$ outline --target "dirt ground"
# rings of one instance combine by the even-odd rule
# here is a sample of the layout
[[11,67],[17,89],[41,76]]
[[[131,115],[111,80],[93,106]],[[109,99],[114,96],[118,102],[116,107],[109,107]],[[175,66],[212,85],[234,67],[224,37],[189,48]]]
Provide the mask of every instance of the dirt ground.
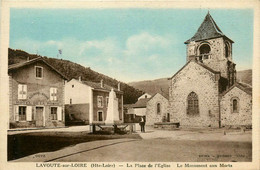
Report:
[[134,134],[120,135],[91,135],[86,132],[54,132],[56,131],[27,133],[8,135],[8,146],[9,160],[21,162],[43,162],[56,161],[93,162],[111,162],[109,161],[118,162],[147,162],[152,162],[156,161],[161,162],[209,162],[237,162],[252,161],[252,135],[251,131],[242,132],[238,130],[226,130],[224,135],[224,129],[185,129],[173,131],[157,130],[148,128],[145,134],[138,131]]

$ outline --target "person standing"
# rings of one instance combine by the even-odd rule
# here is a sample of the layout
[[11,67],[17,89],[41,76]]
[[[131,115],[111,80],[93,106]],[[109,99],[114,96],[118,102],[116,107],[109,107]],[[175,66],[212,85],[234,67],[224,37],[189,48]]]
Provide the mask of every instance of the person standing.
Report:
[[140,124],[141,130],[141,132],[145,132],[145,116],[142,116],[139,124]]

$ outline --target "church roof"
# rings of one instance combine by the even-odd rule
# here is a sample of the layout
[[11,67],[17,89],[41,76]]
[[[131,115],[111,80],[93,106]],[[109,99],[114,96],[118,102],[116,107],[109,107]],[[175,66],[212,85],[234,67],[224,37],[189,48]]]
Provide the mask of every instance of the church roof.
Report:
[[190,39],[185,42],[186,45],[192,41],[196,41],[209,39],[214,38],[221,37],[225,37],[231,41],[232,43],[234,42],[223,34],[223,33],[217,25],[216,23],[209,13],[208,13],[201,24],[194,36]]
[[220,74],[220,72],[218,71],[216,71],[202,63],[192,60],[191,60],[187,62],[180,70],[175,73],[172,77],[168,78],[168,80],[172,79],[174,77],[188,65],[189,63],[194,62],[199,65],[203,67],[211,72],[215,74]]
[[236,83],[223,93],[222,96],[223,96],[233,89],[235,87],[236,87],[242,90],[248,94],[252,95],[252,87],[250,85],[240,82],[236,82]]

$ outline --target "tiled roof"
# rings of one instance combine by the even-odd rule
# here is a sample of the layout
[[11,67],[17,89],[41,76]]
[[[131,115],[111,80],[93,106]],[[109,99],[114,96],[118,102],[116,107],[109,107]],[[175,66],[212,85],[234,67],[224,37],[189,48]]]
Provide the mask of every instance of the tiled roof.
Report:
[[138,100],[133,106],[133,108],[146,108],[146,106],[147,102],[151,99],[149,98],[145,98]]
[[21,68],[22,67],[32,64],[36,62],[40,61],[47,65],[48,66],[57,73],[61,76],[66,80],[68,80],[68,78],[56,69],[41,57],[39,57],[25,62],[21,62],[16,64],[9,65],[8,67],[8,71],[10,71]]
[[102,90],[111,91],[112,89],[113,88],[115,92],[121,92],[123,91],[118,91],[118,89],[114,87],[112,87],[108,85],[104,84],[104,87],[102,88],[100,83],[88,81],[81,81],[82,83],[87,85],[95,89],[96,90]]
[[217,25],[214,20],[208,12],[204,20],[193,37],[185,42],[185,44],[186,44],[192,41],[204,40],[214,38],[220,37],[224,37],[228,38],[231,42],[233,42],[232,40],[225,36]]
[[168,100],[169,100],[169,94],[167,94],[161,91],[162,92],[158,92],[152,95],[149,99],[151,100],[156,94],[160,94],[161,95]]
[[132,108],[133,108],[134,104],[124,104],[123,107],[127,109]]
[[252,87],[250,85],[243,83],[239,82],[237,82],[227,90],[226,91],[222,93],[222,97],[223,96],[233,89],[235,87],[236,87],[251,95],[252,95]]

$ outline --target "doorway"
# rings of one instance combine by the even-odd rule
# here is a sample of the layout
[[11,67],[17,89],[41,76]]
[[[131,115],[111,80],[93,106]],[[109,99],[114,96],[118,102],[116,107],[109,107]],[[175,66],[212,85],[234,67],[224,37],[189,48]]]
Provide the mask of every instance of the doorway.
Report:
[[100,111],[98,113],[98,121],[103,121],[103,113],[104,112]]
[[35,119],[37,128],[38,127],[42,127],[44,125],[43,122],[44,120],[43,119],[44,107],[36,107],[36,112]]

